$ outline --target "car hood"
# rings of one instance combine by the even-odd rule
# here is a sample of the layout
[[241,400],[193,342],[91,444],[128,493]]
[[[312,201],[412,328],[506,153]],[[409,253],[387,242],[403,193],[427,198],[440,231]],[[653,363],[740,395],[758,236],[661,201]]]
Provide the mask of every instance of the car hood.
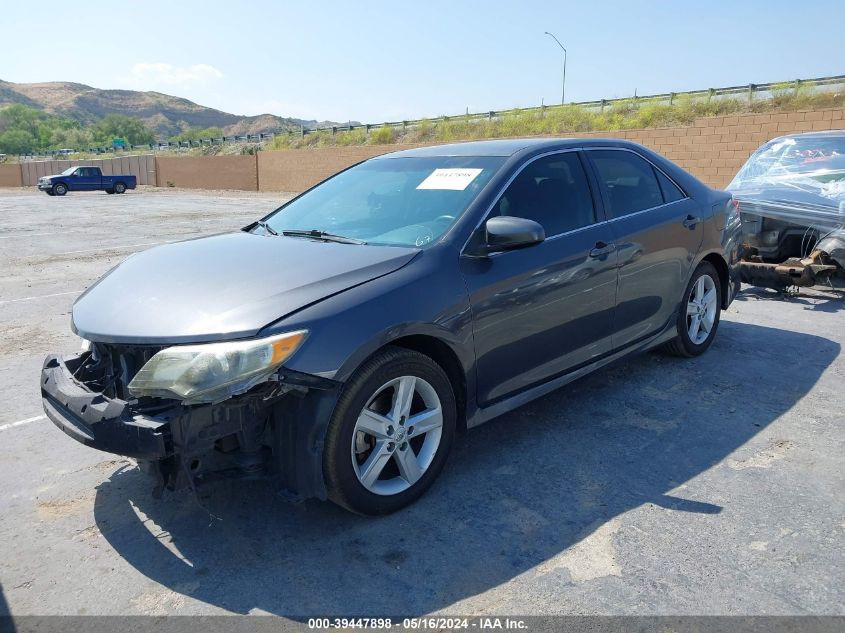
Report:
[[73,307],[73,328],[82,338],[109,343],[162,344],[209,341],[253,336],[267,325],[320,300],[399,269],[413,259],[420,249],[321,242],[304,238],[274,237],[241,232],[214,236],[159,246],[132,256],[106,274],[77,299]]

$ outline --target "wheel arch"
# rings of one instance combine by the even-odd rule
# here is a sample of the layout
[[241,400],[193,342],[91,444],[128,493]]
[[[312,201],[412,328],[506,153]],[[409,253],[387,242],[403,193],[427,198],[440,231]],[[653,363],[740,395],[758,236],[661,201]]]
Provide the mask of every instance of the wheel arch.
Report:
[[703,262],[707,262],[714,266],[719,276],[722,302],[721,309],[727,309],[730,303],[730,272],[729,267],[723,256],[717,252],[710,252],[700,259],[696,267]]
[[429,331],[421,332],[406,331],[389,338],[381,338],[359,348],[359,352],[348,358],[341,370],[336,374],[335,378],[345,382],[362,366],[371,358],[389,347],[397,347],[415,351],[429,357],[446,373],[455,394],[457,413],[457,428],[462,431],[466,429],[468,399],[471,386],[469,382],[469,369],[461,359],[460,352],[444,338]]
[[452,386],[456,402],[458,430],[466,431],[467,385],[466,375],[457,354],[445,341],[433,336],[422,334],[403,336],[392,341],[388,345],[412,350],[427,356],[440,366],[446,374]]

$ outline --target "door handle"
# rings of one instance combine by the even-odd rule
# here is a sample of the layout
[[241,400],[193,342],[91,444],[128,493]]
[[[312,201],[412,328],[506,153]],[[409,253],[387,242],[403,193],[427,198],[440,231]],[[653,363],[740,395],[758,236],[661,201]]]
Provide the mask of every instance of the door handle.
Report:
[[612,243],[606,243],[602,241],[597,241],[594,248],[589,251],[589,256],[593,258],[599,258],[604,256],[612,252],[616,249],[616,245]]
[[698,217],[695,217],[690,214],[683,221],[683,226],[693,231],[694,227],[702,220]]

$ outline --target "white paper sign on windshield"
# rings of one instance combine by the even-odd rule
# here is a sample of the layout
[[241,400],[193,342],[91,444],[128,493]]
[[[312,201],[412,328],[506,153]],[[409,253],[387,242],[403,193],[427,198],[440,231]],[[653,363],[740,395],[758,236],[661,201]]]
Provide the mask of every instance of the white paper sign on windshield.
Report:
[[439,168],[435,170],[415,188],[419,190],[427,189],[438,190],[464,190],[483,170],[479,168]]

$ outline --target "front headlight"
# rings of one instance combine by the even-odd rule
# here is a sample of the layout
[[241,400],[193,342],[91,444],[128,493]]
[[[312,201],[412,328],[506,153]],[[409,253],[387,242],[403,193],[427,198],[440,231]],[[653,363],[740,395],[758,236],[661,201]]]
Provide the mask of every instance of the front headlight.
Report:
[[261,339],[170,347],[158,352],[145,364],[128,385],[130,393],[137,397],[145,396],[180,399],[187,404],[207,402],[218,402],[245,391],[266,378],[296,351],[307,335],[306,329]]

